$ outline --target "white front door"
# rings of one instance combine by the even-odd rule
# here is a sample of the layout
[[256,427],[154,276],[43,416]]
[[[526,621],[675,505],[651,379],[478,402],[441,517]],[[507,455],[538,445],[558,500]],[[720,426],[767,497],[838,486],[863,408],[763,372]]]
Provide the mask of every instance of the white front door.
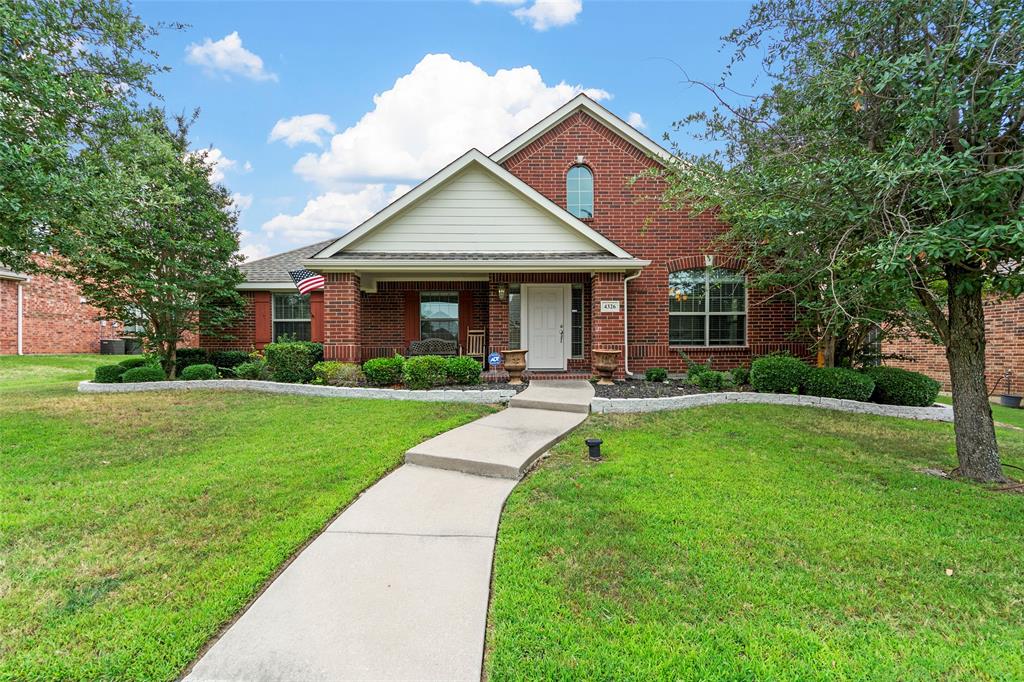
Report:
[[551,286],[529,285],[526,294],[526,318],[525,322],[526,334],[527,361],[529,369],[547,369],[564,370],[566,366],[565,338],[567,333],[565,312],[566,304],[566,287],[559,285]]

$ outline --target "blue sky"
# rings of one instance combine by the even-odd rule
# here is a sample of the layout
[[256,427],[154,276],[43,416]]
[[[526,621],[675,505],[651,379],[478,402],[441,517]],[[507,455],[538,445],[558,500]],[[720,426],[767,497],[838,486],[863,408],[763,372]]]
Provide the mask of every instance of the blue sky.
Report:
[[[487,154],[583,89],[624,119],[643,122],[641,130],[659,142],[674,120],[711,105],[709,94],[681,83],[680,66],[693,78],[716,80],[728,58],[718,39],[744,20],[749,5],[739,2],[613,2],[589,0],[452,0],[445,2],[141,2],[134,7],[146,22],[177,21],[191,25],[186,31],[164,31],[153,43],[170,73],[158,75],[155,84],[170,112],[202,110],[192,134],[196,147],[211,147],[216,177],[238,196],[243,252],[249,257],[261,257],[343,233],[473,145]],[[703,151],[703,143],[684,136],[674,137],[687,151]]]

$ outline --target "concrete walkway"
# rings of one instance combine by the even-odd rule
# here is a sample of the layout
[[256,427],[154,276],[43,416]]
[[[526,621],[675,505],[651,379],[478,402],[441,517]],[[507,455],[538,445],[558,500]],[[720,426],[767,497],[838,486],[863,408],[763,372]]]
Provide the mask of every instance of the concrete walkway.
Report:
[[367,490],[293,561],[195,665],[187,681],[263,680],[267,681],[344,680],[480,680],[492,558],[499,516],[505,499],[532,462],[588,416],[578,406],[589,405],[594,389],[586,382],[534,382],[505,410],[439,436],[408,451],[406,464]]

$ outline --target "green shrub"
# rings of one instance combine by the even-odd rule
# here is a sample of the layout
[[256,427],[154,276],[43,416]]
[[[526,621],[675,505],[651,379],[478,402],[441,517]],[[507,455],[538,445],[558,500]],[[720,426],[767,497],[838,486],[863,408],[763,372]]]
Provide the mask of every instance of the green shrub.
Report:
[[481,380],[482,364],[471,357],[464,356],[446,358],[446,382],[451,384],[460,385],[472,385],[479,384]]
[[314,378],[313,366],[322,359],[322,344],[303,341],[288,341],[268,344],[264,350],[271,377],[275,381],[289,383],[308,383]]
[[215,351],[210,354],[210,363],[218,368],[227,369],[232,369],[245,362],[250,360],[248,351],[234,350],[227,350],[225,351]]
[[352,363],[347,363],[335,361],[322,361],[313,366],[313,372],[314,376],[313,383],[320,385],[343,386],[358,386],[365,378],[359,365]]
[[688,380],[692,383],[696,383],[697,377],[706,372],[713,371],[711,368],[711,361],[710,358],[706,364],[692,362],[688,365],[687,374]]
[[668,380],[668,373],[667,369],[658,367],[653,367],[645,370],[645,380],[653,382],[663,382]]
[[120,364],[115,364],[111,365],[105,365],[96,367],[94,375],[94,383],[116,383],[121,381],[121,376],[129,369]]
[[815,396],[862,401],[867,401],[871,396],[874,389],[874,382],[869,375],[845,368],[811,368],[808,372],[804,382],[804,393]]
[[737,385],[744,385],[748,383],[750,378],[750,370],[743,366],[738,366],[730,370],[733,382]]
[[218,378],[217,368],[212,364],[198,364],[188,366],[182,371],[180,376],[184,380],[210,380]]
[[143,356],[131,356],[119,362],[118,365],[124,368],[125,370],[147,365],[153,364],[150,358]]
[[756,391],[764,393],[798,393],[810,368],[799,359],[789,356],[773,355],[759,358],[753,361],[750,372],[750,383]]
[[375,358],[364,362],[362,367],[364,375],[370,384],[378,386],[390,386],[400,383],[403,379],[405,358],[397,353],[394,357],[386,358]]
[[447,379],[447,365],[446,358],[440,356],[424,355],[409,358],[404,362],[403,376],[406,386],[411,389],[425,389],[444,384]]
[[241,379],[260,380],[270,380],[270,372],[265,360],[258,359],[245,362],[238,365],[232,370],[237,378]]
[[700,372],[694,377],[693,382],[700,389],[706,391],[717,391],[722,389],[726,383],[726,374],[723,372],[707,369],[704,371]]
[[161,381],[166,379],[164,372],[161,368],[156,366],[147,365],[138,367],[125,371],[121,378],[122,383],[135,383]]
[[176,373],[180,374],[185,368],[192,365],[209,363],[209,353],[206,349],[198,348],[178,348],[176,351],[176,358],[175,363]]
[[929,406],[933,404],[937,396],[940,386],[938,382],[923,374],[894,367],[879,366],[870,368],[865,372],[875,383],[874,390],[869,398],[873,402],[884,404],[908,406]]

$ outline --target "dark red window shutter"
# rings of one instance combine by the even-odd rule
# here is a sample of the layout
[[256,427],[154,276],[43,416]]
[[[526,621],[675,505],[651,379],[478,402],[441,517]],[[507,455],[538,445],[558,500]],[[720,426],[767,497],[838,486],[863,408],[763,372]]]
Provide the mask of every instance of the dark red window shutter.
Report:
[[405,293],[404,316],[404,321],[405,341],[406,345],[420,339],[420,299],[419,292],[415,291],[408,291]]
[[324,321],[323,317],[324,305],[324,292],[321,290],[310,293],[310,300],[311,328],[311,341],[318,343],[323,343],[324,339]]
[[272,342],[271,292],[254,292],[254,316],[255,320],[254,343],[261,349],[263,345]]
[[462,349],[466,347],[467,331],[472,323],[473,299],[473,291],[459,291],[459,305],[458,314],[459,322],[458,334],[459,344]]

